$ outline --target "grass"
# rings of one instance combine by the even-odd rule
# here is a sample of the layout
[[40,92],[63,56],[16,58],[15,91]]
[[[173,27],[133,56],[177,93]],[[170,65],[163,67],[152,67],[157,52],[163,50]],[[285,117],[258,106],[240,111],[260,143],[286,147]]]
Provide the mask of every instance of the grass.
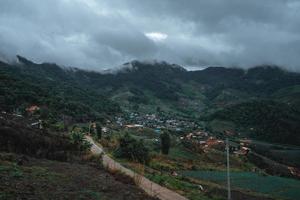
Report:
[[70,163],[66,162],[50,161],[50,160],[30,158],[21,165],[17,165],[16,162],[18,156],[8,160],[6,156],[2,156],[2,152],[0,152],[0,200],[27,199],[72,199],[83,200],[87,199],[92,200],[109,200],[107,199],[121,200],[125,198],[130,199],[141,199],[148,200],[153,199],[136,187],[133,179],[123,174],[116,173],[109,173],[102,168],[98,164],[90,162],[74,162]]
[[79,199],[87,199],[102,200],[103,198],[103,194],[102,194],[99,192],[94,191],[90,190],[82,190],[81,192],[80,190]]
[[205,193],[199,190],[199,188],[197,184],[193,184],[185,180],[181,177],[174,177],[167,174],[163,175],[154,174],[146,174],[146,177],[155,182],[170,189],[182,194],[191,200],[214,200],[223,199],[221,198],[220,198],[216,195],[210,196],[212,197],[207,197]]
[[186,182],[182,180],[179,179],[181,178],[176,178],[169,175],[163,175],[156,174],[152,175],[148,175],[147,177],[154,181],[154,182],[159,183],[159,184],[167,187],[177,191],[187,191],[191,189],[197,189],[197,186],[194,185],[190,183]]
[[[277,197],[290,199],[297,200],[300,195],[300,181],[292,179],[280,177],[272,176],[268,176],[250,172],[231,172],[231,181],[233,188],[248,190],[269,195],[277,196]],[[191,177],[203,180],[212,181],[224,186],[226,186],[227,177],[226,172],[216,171],[186,171],[181,173],[185,176]]]
[[199,158],[198,154],[187,149],[181,146],[176,146],[178,147],[173,147],[171,148],[168,156],[171,158],[175,158],[188,159],[192,160],[199,159]]
[[62,178],[67,178],[61,174],[49,171],[47,168],[43,167],[31,166],[32,167],[26,166],[19,166],[15,163],[11,162],[0,162],[0,174],[8,176],[12,178],[27,178],[30,173],[30,177],[34,179],[44,180],[48,182],[52,182],[54,183],[59,180],[62,181]]
[[221,132],[221,133],[225,131],[226,130],[234,131],[236,128],[234,123],[232,122],[220,120],[214,119],[216,120],[211,121],[208,126],[212,129],[212,132]]
[[299,154],[300,152],[300,148],[299,146],[289,145],[285,145],[265,142],[253,140],[251,146],[252,149],[256,152],[263,155],[283,164],[290,165],[295,167],[300,166],[300,158]]
[[23,173],[21,169],[15,164],[5,163],[8,165],[0,165],[0,173],[3,173],[8,174],[9,177],[18,178],[19,178],[23,176]]

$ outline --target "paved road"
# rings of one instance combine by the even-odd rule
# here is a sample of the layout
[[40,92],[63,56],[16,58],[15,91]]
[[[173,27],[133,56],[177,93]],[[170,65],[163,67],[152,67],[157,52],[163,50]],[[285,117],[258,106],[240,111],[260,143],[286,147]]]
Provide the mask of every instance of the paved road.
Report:
[[95,143],[91,137],[87,136],[86,135],[87,140],[92,144],[91,151],[95,154],[99,154],[103,153],[103,165],[106,167],[120,171],[125,174],[135,179],[138,175],[139,183],[140,181],[139,187],[145,191],[145,192],[151,196],[157,197],[161,200],[188,200],[188,199],[182,196],[177,193],[159,185],[151,181],[143,176],[139,175],[131,170],[127,168],[126,168],[105,154],[105,153],[101,147],[96,144]]

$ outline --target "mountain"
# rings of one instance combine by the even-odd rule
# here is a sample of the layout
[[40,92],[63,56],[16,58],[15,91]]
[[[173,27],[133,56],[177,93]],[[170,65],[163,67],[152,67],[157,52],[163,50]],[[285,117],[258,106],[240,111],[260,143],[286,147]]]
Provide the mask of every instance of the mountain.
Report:
[[[300,74],[283,70],[276,66],[260,66],[245,70],[236,68],[212,67],[197,71],[187,71],[181,66],[164,62],[149,62],[133,61],[125,64],[117,70],[101,72],[89,71],[73,68],[64,68],[48,63],[36,64],[18,55],[18,64],[0,63],[0,81],[1,108],[6,110],[23,109],[29,105],[34,104],[45,105],[56,120],[62,114],[71,116],[76,120],[82,121],[111,116],[124,112],[157,113],[163,113],[173,117],[190,119],[203,122],[207,128],[220,133],[229,128],[239,131],[250,137],[256,137],[275,142],[300,144],[298,130],[300,107]],[[221,125],[230,123],[230,127]],[[286,140],[281,138],[296,138]],[[221,126],[220,130],[215,128]]]
[[0,63],[0,76],[1,80],[0,85],[0,107],[2,110],[9,111],[18,110],[23,111],[28,107],[32,105],[38,105],[42,106],[41,112],[45,111],[47,114],[47,118],[51,118],[53,121],[57,121],[61,119],[62,115],[67,115],[72,117],[78,121],[84,121],[97,118],[102,118],[120,112],[119,104],[113,102],[106,97],[80,85],[78,81],[72,77],[72,73],[54,64],[45,63],[41,64],[36,64],[26,59],[19,56],[19,64],[12,65],[4,63]]

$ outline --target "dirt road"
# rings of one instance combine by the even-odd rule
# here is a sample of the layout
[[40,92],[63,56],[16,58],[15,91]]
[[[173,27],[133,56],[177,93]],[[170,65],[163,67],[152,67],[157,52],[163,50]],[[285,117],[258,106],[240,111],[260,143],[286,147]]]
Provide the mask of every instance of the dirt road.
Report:
[[136,178],[137,176],[141,176],[137,179],[141,180],[138,182],[140,182],[139,187],[145,191],[145,192],[151,196],[157,197],[161,200],[188,200],[188,199],[182,196],[177,193],[159,185],[151,181],[143,176],[137,174],[131,170],[126,168],[105,154],[105,153],[101,147],[96,144],[95,143],[91,137],[87,136],[86,135],[87,140],[92,144],[91,151],[95,154],[99,154],[103,153],[103,165],[108,168],[117,170],[133,178]]

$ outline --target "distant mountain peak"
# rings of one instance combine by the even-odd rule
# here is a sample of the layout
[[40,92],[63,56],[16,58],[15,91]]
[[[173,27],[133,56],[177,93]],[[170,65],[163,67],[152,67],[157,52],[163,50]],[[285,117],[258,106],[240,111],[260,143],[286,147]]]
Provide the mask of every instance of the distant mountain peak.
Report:
[[15,56],[17,57],[17,62],[25,65],[34,65],[35,63],[31,61],[26,58],[19,55]]
[[148,60],[142,61],[135,60],[130,62],[133,70],[137,70],[145,68],[156,68],[162,70],[170,70],[170,69],[174,70],[183,71],[183,72],[188,71],[185,68],[177,64],[172,64],[165,61],[152,60]]
[[145,70],[149,71],[153,70],[154,71],[158,70],[167,71],[165,70],[172,71],[177,71],[186,72],[187,70],[181,66],[176,64],[171,64],[165,61],[149,60],[143,61],[137,60],[133,60],[129,62],[127,62],[125,63],[116,67],[102,70],[100,73],[105,74],[110,74],[125,73],[136,72],[141,70]]
[[122,65],[117,66],[113,68],[108,68],[100,71],[99,73],[102,74],[111,74],[124,73],[129,72],[131,71],[133,67],[131,63],[132,62],[127,62],[129,63],[125,63]]

